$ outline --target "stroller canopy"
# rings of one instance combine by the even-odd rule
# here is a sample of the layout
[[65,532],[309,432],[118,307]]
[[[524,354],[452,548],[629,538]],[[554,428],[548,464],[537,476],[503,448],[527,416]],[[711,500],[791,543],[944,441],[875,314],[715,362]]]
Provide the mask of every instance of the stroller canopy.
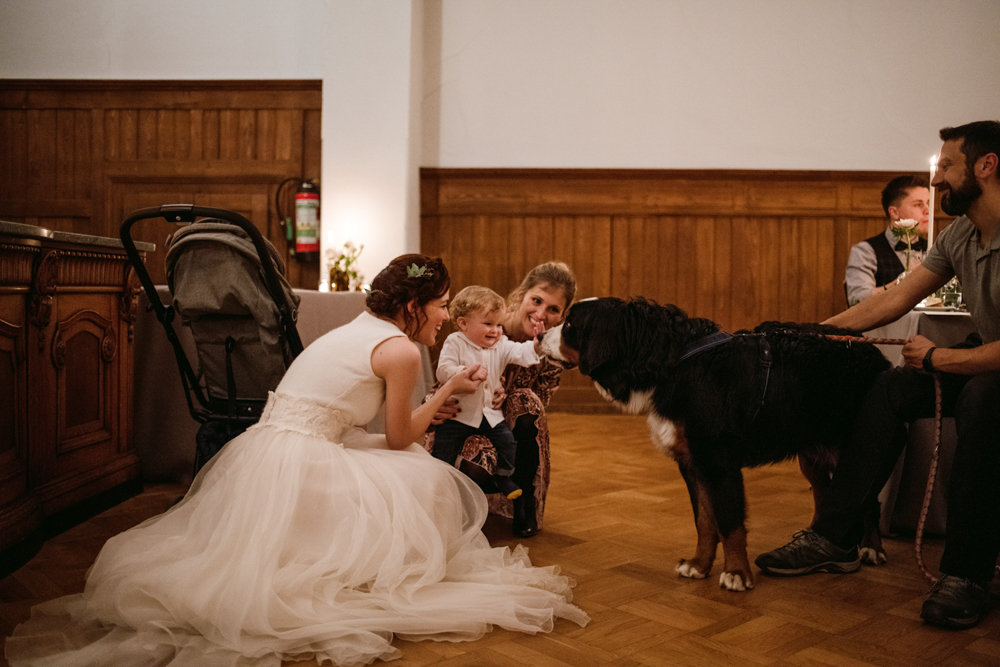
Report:
[[[219,399],[230,398],[227,360],[231,365],[237,400],[266,399],[267,393],[275,388],[294,356],[282,332],[278,305],[266,287],[260,258],[249,236],[238,226],[224,222],[201,221],[180,229],[167,239],[166,274],[175,309],[184,324],[190,327],[197,350],[199,369],[209,395]],[[270,257],[277,270],[280,286],[295,318],[300,300],[284,278],[284,264],[276,248],[265,240]],[[230,351],[225,342],[231,338]]]

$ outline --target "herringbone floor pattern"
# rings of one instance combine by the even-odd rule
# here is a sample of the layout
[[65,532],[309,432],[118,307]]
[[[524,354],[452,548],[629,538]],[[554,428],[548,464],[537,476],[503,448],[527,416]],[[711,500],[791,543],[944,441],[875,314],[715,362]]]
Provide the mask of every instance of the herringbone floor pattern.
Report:
[[[717,587],[718,563],[712,577],[702,580],[679,579],[673,571],[677,560],[694,554],[695,532],[687,492],[674,464],[656,453],[649,443],[644,419],[620,416],[555,414],[551,416],[553,476],[544,530],[527,542],[536,565],[557,564],[577,581],[576,600],[593,618],[585,629],[560,620],[550,635],[527,636],[498,629],[473,643],[398,642],[404,657],[392,663],[398,667],[477,665],[485,667],[518,665],[561,666],[772,666],[867,665],[903,666],[946,665],[1000,665],[1000,612],[994,612],[975,629],[955,633],[922,625],[917,614],[928,586],[914,561],[912,540],[887,540],[889,564],[850,575],[820,574],[802,578],[778,579],[759,576],[754,591],[736,594]],[[81,589],[85,572],[105,539],[162,510],[183,488],[159,484],[133,499],[49,541],[39,555],[19,571],[0,581],[0,621],[6,637],[36,603]],[[794,531],[808,524],[812,510],[809,489],[794,462],[747,472],[750,557],[786,542]],[[485,529],[493,544],[511,544],[509,522],[492,516]],[[940,541],[925,545],[925,562],[937,565],[941,549]]]

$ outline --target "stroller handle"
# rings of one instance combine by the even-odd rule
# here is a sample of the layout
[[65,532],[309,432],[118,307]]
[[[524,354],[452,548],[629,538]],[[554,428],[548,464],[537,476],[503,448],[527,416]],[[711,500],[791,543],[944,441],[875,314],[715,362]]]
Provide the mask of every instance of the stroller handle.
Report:
[[[131,227],[138,221],[160,217],[169,222],[178,223],[193,223],[199,217],[219,218],[238,226],[248,234],[259,256],[263,268],[265,283],[279,309],[283,328],[294,357],[304,349],[294,323],[291,304],[287,302],[263,238],[256,226],[244,216],[229,210],[185,204],[170,204],[157,207],[146,208],[133,211],[123,222],[120,229],[120,237],[128,256],[134,267],[142,266],[142,261],[131,235]],[[161,323],[166,315],[166,311],[147,272],[138,270],[136,272]]]

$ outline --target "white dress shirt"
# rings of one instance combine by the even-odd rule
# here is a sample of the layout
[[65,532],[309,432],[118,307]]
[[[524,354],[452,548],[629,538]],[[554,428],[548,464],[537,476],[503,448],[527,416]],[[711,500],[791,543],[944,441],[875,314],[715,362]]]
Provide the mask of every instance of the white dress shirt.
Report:
[[444,383],[456,374],[469,367],[480,364],[487,368],[487,381],[481,384],[475,392],[456,396],[460,410],[454,419],[478,429],[484,416],[492,428],[504,419],[501,411],[492,407],[494,391],[500,386],[503,372],[508,364],[512,363],[522,366],[531,366],[540,363],[540,358],[535,351],[533,339],[522,343],[516,343],[503,336],[492,348],[484,348],[474,343],[461,332],[454,332],[446,338],[439,357],[436,376],[439,382]]

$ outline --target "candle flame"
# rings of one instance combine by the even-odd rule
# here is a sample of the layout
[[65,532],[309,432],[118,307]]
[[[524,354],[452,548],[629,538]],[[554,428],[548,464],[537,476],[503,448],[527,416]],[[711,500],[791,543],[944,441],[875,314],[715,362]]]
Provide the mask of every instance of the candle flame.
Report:
[[930,159],[930,166],[932,170],[936,170],[937,163],[938,157],[937,155],[933,155]]

